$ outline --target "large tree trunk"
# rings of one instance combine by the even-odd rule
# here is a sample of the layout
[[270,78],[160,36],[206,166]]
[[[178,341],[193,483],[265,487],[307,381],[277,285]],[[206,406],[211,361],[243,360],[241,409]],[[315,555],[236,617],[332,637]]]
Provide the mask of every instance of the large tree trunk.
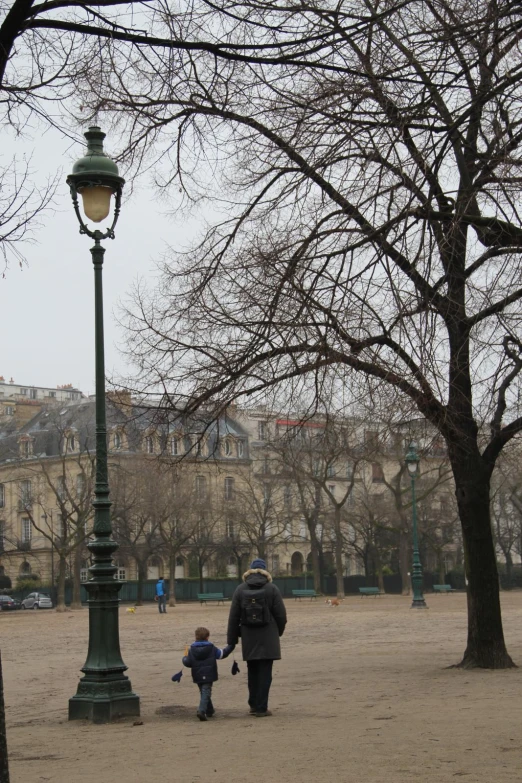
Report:
[[82,543],[77,545],[74,555],[73,584],[71,608],[74,609],[82,609],[81,598],[81,578],[80,574],[81,570],[82,552]]
[[335,545],[336,580],[337,590],[337,598],[345,598],[344,581],[343,545],[343,541],[341,529],[341,508],[336,506],[334,515]]
[[198,568],[199,582],[200,592],[203,593],[204,591],[203,573],[203,569],[204,565],[200,559],[198,559]]
[[176,589],[175,584],[176,559],[177,555],[176,551],[171,551],[169,558],[169,581],[170,585],[169,600],[169,607],[176,607],[176,597],[175,593]]
[[399,567],[402,585],[402,595],[410,595],[410,578],[409,574],[410,568],[410,538],[408,530],[401,529],[399,535]]
[[468,581],[467,599],[468,609],[468,630],[467,645],[463,659],[459,665],[464,668],[508,668],[514,665],[506,649],[503,632],[500,602],[498,573],[490,517],[489,497],[490,493],[490,475],[477,449],[476,456],[450,445],[450,456],[455,480],[457,501],[462,528],[465,553],[466,574]]
[[6,731],[5,708],[1,655],[0,652],[0,783],[9,783],[9,773],[8,762],[7,741]]
[[57,585],[57,601],[56,612],[64,612],[66,608],[65,605],[65,587],[66,565],[66,556],[61,552],[59,552],[58,574]]

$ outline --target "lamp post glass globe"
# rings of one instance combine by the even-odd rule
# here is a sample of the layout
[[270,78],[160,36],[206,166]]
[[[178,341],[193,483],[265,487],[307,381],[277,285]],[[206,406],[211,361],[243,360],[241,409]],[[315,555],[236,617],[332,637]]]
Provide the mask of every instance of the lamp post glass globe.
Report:
[[101,186],[92,186],[88,187],[83,187],[78,190],[82,197],[83,209],[84,213],[88,219],[95,223],[103,221],[110,214],[111,200],[113,192],[110,188]]
[[[97,723],[106,723],[116,717],[124,715],[138,716],[140,711],[139,697],[133,692],[120,651],[118,615],[119,603],[118,595],[123,583],[116,578],[117,570],[112,559],[119,545],[113,538],[110,511],[107,453],[107,429],[106,424],[102,270],[105,250],[100,241],[106,238],[114,239],[114,229],[118,218],[124,181],[119,175],[117,166],[103,151],[104,134],[99,127],[91,127],[85,134],[87,145],[86,155],[74,164],[73,171],[67,178],[81,233],[95,240],[91,253],[94,270],[95,292],[95,349],[96,477],[93,506],[94,510],[93,539],[87,545],[92,557],[88,580],[84,585],[89,597],[89,642],[86,662],[82,669],[84,676],[79,683],[77,692],[69,701],[69,719],[87,719]],[[79,209],[78,194],[82,195],[85,216],[94,222],[101,222],[110,213],[111,195],[115,194],[115,208],[111,226],[104,232],[97,229],[92,231],[86,226]]]

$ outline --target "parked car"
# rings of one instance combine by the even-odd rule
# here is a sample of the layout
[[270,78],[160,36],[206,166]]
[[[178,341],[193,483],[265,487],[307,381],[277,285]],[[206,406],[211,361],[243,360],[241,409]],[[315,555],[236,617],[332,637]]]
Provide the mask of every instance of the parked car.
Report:
[[10,596],[6,595],[0,595],[0,610],[5,611],[16,610],[21,608],[21,603],[18,599],[14,599]]
[[49,609],[53,608],[52,599],[46,594],[37,592],[33,592],[24,599],[22,600],[21,605],[22,609]]

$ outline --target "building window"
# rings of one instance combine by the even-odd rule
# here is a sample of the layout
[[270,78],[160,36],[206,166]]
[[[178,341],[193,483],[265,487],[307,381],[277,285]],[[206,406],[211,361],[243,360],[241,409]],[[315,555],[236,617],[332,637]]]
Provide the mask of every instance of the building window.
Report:
[[291,487],[287,485],[287,486],[284,487],[283,500],[285,509],[289,509],[291,508],[292,500],[292,491]]
[[353,475],[353,464],[349,462],[346,463],[345,474],[347,479],[351,479]]
[[353,491],[350,491],[347,497],[345,504],[349,507],[353,507],[355,504],[355,499]]
[[30,543],[31,539],[32,529],[31,522],[30,518],[22,518],[21,522],[22,528],[21,534],[21,539],[22,543]]
[[5,405],[4,410],[5,415],[10,416],[14,415],[14,407],[12,406],[6,406]]
[[84,495],[86,486],[85,476],[82,472],[76,476],[76,493],[78,497],[82,497]]
[[77,442],[74,434],[72,434],[67,437],[67,443],[66,447],[68,452],[73,452],[76,450],[77,446]]
[[226,521],[226,536],[230,538],[234,538],[235,532],[235,526],[234,521],[230,519]]
[[31,504],[32,498],[32,489],[30,480],[24,480],[20,482],[20,500],[22,508],[23,508]]
[[0,484],[0,508],[3,508],[5,504],[5,488],[4,484]]
[[237,444],[237,454],[238,458],[242,458],[244,455],[244,445],[243,441],[238,441]]
[[327,478],[331,478],[335,477],[335,467],[333,463],[329,463],[327,467]]
[[27,457],[31,456],[32,452],[32,443],[30,439],[26,438],[20,441],[20,453],[22,457]]
[[20,394],[23,396],[27,396],[28,390],[29,389],[23,388],[20,389]]
[[271,495],[271,489],[269,485],[270,484],[265,483],[263,486],[263,497],[265,505],[267,505],[270,503]]
[[146,453],[150,454],[154,454],[154,441],[153,436],[150,435],[145,438],[145,449]]
[[48,394],[49,397],[52,398],[56,398],[56,391],[49,391]]
[[87,568],[81,568],[80,571],[80,580],[81,582],[85,582],[87,581],[89,577]]
[[177,456],[181,454],[182,454],[182,442],[180,438],[179,437],[175,437],[171,439],[171,455],[173,456]]
[[330,505],[334,505],[335,499],[335,492],[336,486],[332,484],[328,484],[328,489]]
[[382,467],[379,463],[372,463],[372,483],[379,483],[384,481],[384,475]]
[[229,439],[224,442],[224,453],[227,457],[231,456],[232,452],[232,445]]
[[38,394],[36,389],[30,389],[30,399],[37,399]]
[[305,539],[306,539],[307,535],[307,527],[305,518],[300,518],[299,523],[299,537]]
[[63,476],[58,476],[56,484],[56,494],[60,501],[64,501],[66,496],[66,487],[65,480]]
[[117,577],[118,581],[125,581],[126,579],[126,568],[123,566],[118,566]]
[[30,575],[31,573],[31,568],[30,564],[26,561],[25,561],[21,564],[20,569],[20,575]]
[[119,432],[115,432],[113,438],[113,446],[115,450],[117,450],[121,449],[122,443],[121,435]]
[[206,499],[207,491],[207,481],[205,476],[196,476],[195,482],[196,496],[197,500],[201,501]]
[[265,421],[259,421],[258,424],[258,440],[264,441],[267,437],[267,422]]
[[277,575],[279,573],[280,567],[280,560],[279,555],[273,555],[272,558],[272,573]]
[[235,484],[234,478],[230,477],[226,477],[224,483],[224,494],[225,500],[234,500],[234,482]]

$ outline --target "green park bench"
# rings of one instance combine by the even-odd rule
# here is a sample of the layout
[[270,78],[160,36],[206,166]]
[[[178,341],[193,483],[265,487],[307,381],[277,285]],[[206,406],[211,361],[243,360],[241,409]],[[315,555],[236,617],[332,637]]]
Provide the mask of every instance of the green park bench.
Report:
[[308,598],[312,600],[318,597],[318,595],[315,590],[311,589],[296,589],[292,590],[292,594],[295,599]]
[[450,593],[455,592],[455,590],[451,585],[443,584],[441,585],[433,585],[433,592],[441,594],[446,593]]
[[226,599],[223,593],[198,593],[197,598],[201,604],[205,604],[212,601],[224,603]]
[[381,590],[377,587],[358,587],[361,596],[361,598],[365,596],[372,596],[376,597],[381,595]]

